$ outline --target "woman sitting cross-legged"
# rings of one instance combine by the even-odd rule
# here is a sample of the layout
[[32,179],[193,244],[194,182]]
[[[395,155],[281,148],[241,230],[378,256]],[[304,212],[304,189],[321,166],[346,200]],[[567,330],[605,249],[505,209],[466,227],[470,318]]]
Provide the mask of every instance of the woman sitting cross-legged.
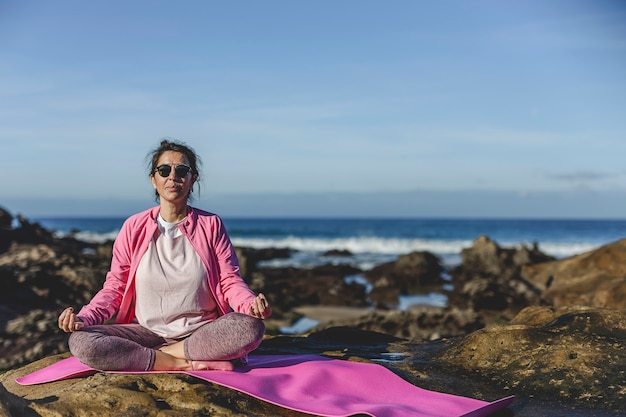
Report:
[[[150,177],[159,205],[130,217],[125,221],[114,243],[111,266],[102,289],[77,314],[70,306],[59,315],[59,327],[66,332],[71,332],[68,343],[71,353],[84,363],[99,370],[155,371],[172,370],[232,370],[235,363],[245,362],[246,355],[260,345],[265,331],[263,320],[271,315],[271,309],[264,294],[255,295],[240,276],[238,260],[222,221],[217,215],[188,206],[188,201],[199,176],[199,159],[193,149],[181,142],[163,140],[150,156]],[[104,323],[114,318],[112,325]]]

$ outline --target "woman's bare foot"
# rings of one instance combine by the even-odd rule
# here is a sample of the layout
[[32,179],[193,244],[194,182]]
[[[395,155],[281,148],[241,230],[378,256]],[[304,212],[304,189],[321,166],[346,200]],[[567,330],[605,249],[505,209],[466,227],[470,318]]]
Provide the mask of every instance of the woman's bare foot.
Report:
[[218,370],[231,371],[235,368],[231,361],[193,361],[186,359],[184,351],[184,343],[181,341],[168,345],[164,346],[156,350],[155,362],[152,369],[156,371],[181,371]]
[[192,366],[191,361],[183,358],[179,358],[171,355],[160,350],[155,350],[155,361],[152,370],[157,371],[188,371],[193,370]]
[[224,360],[225,361],[190,361],[193,370],[215,370],[230,371],[234,370],[234,366],[232,362]]

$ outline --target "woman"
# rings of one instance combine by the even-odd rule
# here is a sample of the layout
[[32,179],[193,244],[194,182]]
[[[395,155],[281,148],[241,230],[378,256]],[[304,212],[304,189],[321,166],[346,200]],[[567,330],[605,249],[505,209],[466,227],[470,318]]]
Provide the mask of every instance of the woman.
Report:
[[[59,315],[59,327],[66,332],[71,332],[68,343],[71,353],[84,363],[96,369],[137,371],[233,369],[233,363],[243,359],[261,343],[265,329],[263,320],[271,315],[271,309],[263,293],[255,296],[241,278],[236,254],[219,216],[189,206],[188,201],[199,176],[198,168],[199,160],[193,149],[180,142],[165,140],[150,154],[150,176],[159,206],[134,215],[125,221],[114,244],[112,263],[102,289],[76,314],[71,306]],[[114,324],[103,323],[115,316]]]

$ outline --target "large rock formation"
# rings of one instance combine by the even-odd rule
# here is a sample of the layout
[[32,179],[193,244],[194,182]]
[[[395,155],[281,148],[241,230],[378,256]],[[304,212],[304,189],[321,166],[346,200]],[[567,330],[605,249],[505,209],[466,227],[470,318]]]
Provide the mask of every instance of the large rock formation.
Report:
[[626,311],[581,307],[564,307],[556,309],[549,307],[529,307],[521,312],[510,324],[490,327],[474,332],[439,356],[440,360],[466,372],[488,378],[512,391],[545,398],[553,397],[567,399],[576,404],[586,404],[591,407],[619,409],[623,410],[626,403]]
[[[557,310],[539,307],[526,309],[509,325],[490,327],[459,338],[429,342],[402,339],[379,333],[343,327],[335,327],[301,336],[276,336],[266,338],[257,352],[261,354],[320,354],[344,360],[374,361],[388,368],[410,382],[423,388],[488,400],[516,394],[516,402],[499,416],[540,417],[574,416],[616,417],[623,414],[623,405],[626,401],[626,381],[623,373],[626,368],[626,316],[624,311],[575,308]],[[188,376],[172,374],[127,375],[103,374],[35,386],[21,386],[15,383],[16,378],[37,370],[66,356],[60,355],[44,359],[0,376],[0,416],[13,417],[21,416],[66,417],[116,415],[163,417],[170,416],[303,416],[226,388],[194,379]]]

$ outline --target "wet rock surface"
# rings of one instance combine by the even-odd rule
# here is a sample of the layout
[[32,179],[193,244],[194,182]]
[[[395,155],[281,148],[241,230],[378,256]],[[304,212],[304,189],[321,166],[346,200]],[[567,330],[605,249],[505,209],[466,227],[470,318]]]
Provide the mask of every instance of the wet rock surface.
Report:
[[[269,331],[257,354],[314,353],[346,360],[378,362],[419,387],[489,400],[513,394],[518,397],[513,407],[497,416],[621,416],[626,402],[624,301],[626,297],[626,240],[569,259],[555,260],[539,252],[537,247],[503,248],[483,235],[461,254],[462,264],[446,272],[435,255],[419,252],[405,255],[392,262],[365,272],[347,263],[324,265],[308,269],[266,267],[260,261],[289,257],[290,251],[237,248],[245,278],[254,290],[266,293],[276,314],[268,323]],[[67,354],[66,335],[58,330],[56,322],[59,311],[70,304],[79,308],[101,287],[111,260],[111,241],[97,246],[70,238],[58,239],[49,231],[0,209],[0,370],[7,371],[0,378],[0,416],[81,416],[86,415],[215,416],[295,416],[300,414],[270,405],[231,390],[179,375],[98,375],[34,387],[20,387],[13,380],[51,363]],[[295,311],[302,306],[325,306],[359,308],[365,313],[325,320],[308,334],[290,336],[278,334],[278,323],[287,323],[302,317]],[[414,306],[404,311],[394,310],[399,295],[421,293],[435,290],[448,296],[448,307]],[[345,278],[361,274],[370,287]]]

